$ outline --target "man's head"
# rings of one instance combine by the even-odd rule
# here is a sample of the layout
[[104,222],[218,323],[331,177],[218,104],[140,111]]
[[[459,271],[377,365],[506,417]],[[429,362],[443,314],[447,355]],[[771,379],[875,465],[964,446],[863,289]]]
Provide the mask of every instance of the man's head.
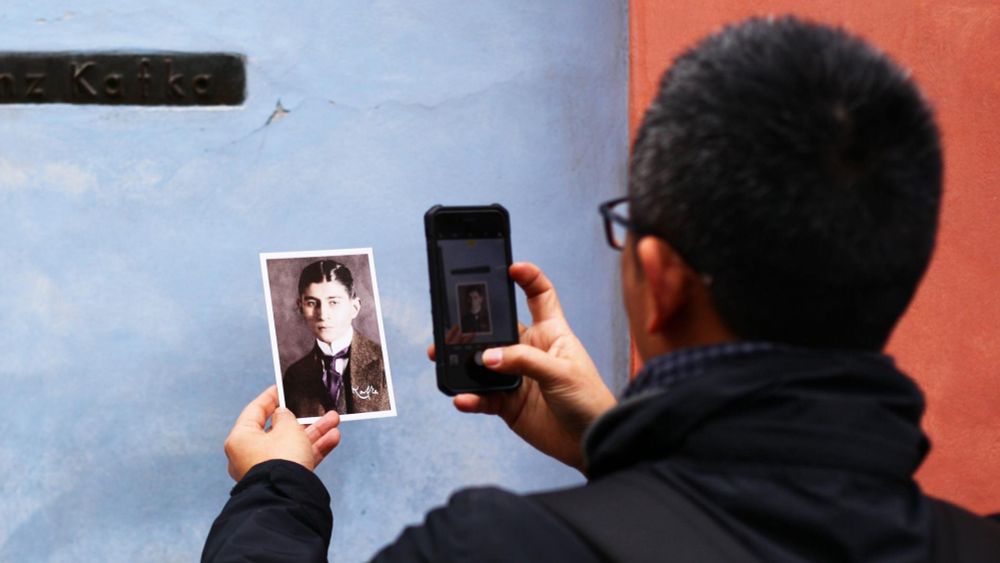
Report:
[[[680,56],[664,76],[660,91],[647,112],[635,140],[630,167],[629,196],[634,232],[631,253],[642,235],[654,235],[696,274],[687,279],[707,280],[705,292],[723,325],[735,338],[768,340],[805,346],[880,349],[909,302],[927,266],[934,242],[941,190],[942,165],[938,134],[928,105],[905,72],[872,47],[842,31],[789,18],[751,20],[722,30]],[[643,257],[633,256],[639,275]]]
[[298,289],[299,296],[298,307],[305,321],[317,339],[327,343],[332,342],[348,333],[353,319],[357,317],[360,307],[360,301],[355,294],[353,276],[348,268],[340,262],[329,260],[321,260],[305,266],[300,275]]
[[469,311],[472,313],[479,313],[482,308],[483,302],[483,296],[482,292],[478,287],[474,286],[468,290],[466,295]]

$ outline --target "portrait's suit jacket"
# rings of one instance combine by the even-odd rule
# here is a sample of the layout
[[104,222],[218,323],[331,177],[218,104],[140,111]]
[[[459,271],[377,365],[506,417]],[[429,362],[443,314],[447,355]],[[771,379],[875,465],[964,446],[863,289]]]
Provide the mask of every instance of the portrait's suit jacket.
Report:
[[481,309],[479,316],[470,312],[462,316],[461,325],[461,333],[478,333],[491,332],[489,315],[487,309]]
[[[343,377],[347,411],[340,414],[351,414],[391,410],[381,347],[355,330],[351,345],[348,362]],[[333,399],[323,382],[323,353],[316,344],[311,351],[288,368],[283,377],[285,404],[298,418],[322,416],[328,410],[336,410]]]

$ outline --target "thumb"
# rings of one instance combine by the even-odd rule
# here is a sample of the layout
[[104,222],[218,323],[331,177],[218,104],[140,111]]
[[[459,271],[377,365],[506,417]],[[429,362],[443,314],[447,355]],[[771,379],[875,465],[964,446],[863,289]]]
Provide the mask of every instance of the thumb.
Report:
[[285,407],[278,407],[273,413],[271,421],[272,430],[277,430],[286,428],[298,424],[295,416],[290,410]]
[[512,346],[486,349],[483,354],[483,362],[486,367],[498,372],[510,374],[520,374],[535,380],[543,387],[557,384],[566,378],[572,371],[567,360],[552,356],[541,350],[532,346],[523,344],[517,344]]

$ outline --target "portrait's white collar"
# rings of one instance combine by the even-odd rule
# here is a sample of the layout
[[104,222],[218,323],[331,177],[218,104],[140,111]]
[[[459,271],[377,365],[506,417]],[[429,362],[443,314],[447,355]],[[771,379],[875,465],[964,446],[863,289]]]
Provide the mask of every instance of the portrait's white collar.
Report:
[[329,344],[320,340],[316,340],[317,344],[323,353],[327,355],[334,355],[338,352],[348,347],[351,343],[355,334],[352,326],[345,335]]

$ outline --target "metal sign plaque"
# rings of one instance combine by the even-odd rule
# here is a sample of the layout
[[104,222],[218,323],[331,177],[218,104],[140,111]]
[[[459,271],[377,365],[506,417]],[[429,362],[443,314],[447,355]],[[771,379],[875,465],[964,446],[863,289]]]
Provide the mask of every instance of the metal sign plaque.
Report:
[[220,53],[110,53],[0,53],[0,104],[36,104],[53,103],[164,106],[213,106],[242,104],[245,99],[246,82],[244,58],[240,55]]

